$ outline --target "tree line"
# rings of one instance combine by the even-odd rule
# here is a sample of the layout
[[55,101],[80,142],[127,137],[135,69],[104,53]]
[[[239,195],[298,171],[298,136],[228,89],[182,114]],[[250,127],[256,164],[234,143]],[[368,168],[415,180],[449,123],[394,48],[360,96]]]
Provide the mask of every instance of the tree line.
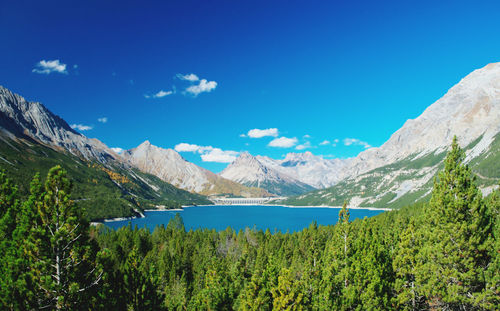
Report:
[[70,200],[71,182],[61,166],[51,169],[43,186],[38,175],[32,180],[29,198],[21,203],[17,197],[16,187],[0,172],[0,309],[5,310],[414,310],[497,310],[500,303],[500,264],[499,223],[500,189],[483,198],[464,159],[465,155],[454,138],[451,150],[446,158],[444,170],[436,178],[430,202],[351,222],[347,203],[341,208],[337,225],[319,226],[314,223],[300,232],[286,233],[247,229],[236,232],[230,228],[220,232],[204,229],[186,231],[181,217],[177,215],[167,226],[159,226],[151,233],[147,229],[128,226],[114,231],[104,226],[90,227],[79,207]]

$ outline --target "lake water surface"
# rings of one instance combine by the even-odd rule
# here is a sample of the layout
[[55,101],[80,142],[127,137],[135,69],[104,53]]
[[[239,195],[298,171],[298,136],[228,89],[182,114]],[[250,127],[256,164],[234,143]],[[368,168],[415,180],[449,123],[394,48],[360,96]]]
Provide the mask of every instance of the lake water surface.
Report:
[[[297,208],[293,208],[282,206],[277,206],[261,205],[259,206],[215,205],[209,206],[199,206],[187,207],[182,210],[172,211],[148,211],[144,213],[146,217],[129,220],[113,221],[104,223],[108,226],[115,229],[128,225],[131,222],[132,226],[147,227],[152,231],[155,227],[163,224],[166,226],[171,219],[178,213],[182,216],[186,230],[201,228],[215,229],[218,231],[224,230],[229,226],[238,231],[247,227],[265,230],[269,228],[271,232],[278,231],[284,232],[288,231],[293,232],[300,231],[308,226],[314,221],[323,225],[335,224],[338,220],[338,215],[340,208],[320,208],[316,207],[310,208],[305,207]],[[358,218],[370,217],[381,213],[383,210],[354,209],[350,209],[350,217],[351,221]]]

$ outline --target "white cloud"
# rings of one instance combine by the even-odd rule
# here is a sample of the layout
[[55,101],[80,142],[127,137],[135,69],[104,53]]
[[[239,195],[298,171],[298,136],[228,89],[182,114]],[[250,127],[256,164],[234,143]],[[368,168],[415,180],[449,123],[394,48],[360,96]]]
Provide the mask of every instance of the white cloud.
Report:
[[208,81],[205,79],[201,79],[198,84],[192,85],[187,88],[186,87],[186,92],[191,94],[194,96],[196,96],[204,92],[210,92],[216,88],[217,86],[217,82],[213,81]]
[[303,150],[311,147],[311,146],[310,142],[306,142],[306,143],[298,145],[294,148],[297,150]]
[[245,134],[241,134],[238,136],[243,138],[248,136]]
[[332,142],[337,143],[339,142],[339,139],[333,139],[335,140]]
[[209,151],[202,154],[201,153],[201,157],[202,161],[207,162],[229,163],[233,162],[237,157],[238,156],[238,152],[229,150],[225,151],[218,148],[213,148],[213,149]]
[[80,124],[74,124],[70,125],[72,127],[70,128],[76,129],[80,131],[85,131],[94,129],[93,128],[92,126]]
[[251,138],[260,138],[268,136],[275,137],[279,136],[278,135],[278,129],[276,128],[270,128],[266,129],[253,129],[248,131],[247,135]]
[[107,117],[103,117],[96,119],[99,121],[97,122],[103,123],[107,123],[108,119]]
[[175,145],[174,149],[178,152],[196,152],[200,154],[202,161],[207,162],[230,163],[234,161],[238,155],[238,152],[229,150],[223,150],[219,148],[215,148],[211,146],[200,146],[195,144],[183,143]]
[[125,150],[119,147],[112,147],[114,148],[109,148],[115,152],[115,153],[120,154]]
[[355,145],[359,145],[364,147],[365,149],[373,147],[371,145],[366,142],[360,140],[355,138],[345,138],[343,141],[344,145],[346,146]]
[[155,98],[161,98],[172,94],[174,92],[170,91],[166,91],[160,90],[160,91],[152,96]]
[[287,148],[292,147],[298,142],[297,138],[293,137],[295,138],[280,137],[273,140],[267,145],[271,147]]
[[182,80],[194,82],[197,81],[199,81],[199,77],[195,74],[191,73],[192,74],[184,74],[186,75],[181,74],[177,74],[176,77]]
[[179,143],[181,144],[177,144],[174,148],[177,152],[198,152],[202,147],[198,145],[194,144],[184,143]]
[[152,95],[149,95],[145,94],[144,97],[147,98],[162,98],[169,95],[173,94],[173,91],[166,91],[160,90],[160,91]]
[[322,141],[319,145],[326,145],[330,144],[330,141],[326,140]]
[[53,72],[61,73],[62,74],[66,74],[68,73],[66,69],[67,65],[62,63],[58,60],[53,60],[45,61],[47,60],[42,60],[36,64],[34,69],[31,71],[33,72],[41,74],[49,74]]
[[307,134],[302,137],[304,138],[310,138],[311,136]]

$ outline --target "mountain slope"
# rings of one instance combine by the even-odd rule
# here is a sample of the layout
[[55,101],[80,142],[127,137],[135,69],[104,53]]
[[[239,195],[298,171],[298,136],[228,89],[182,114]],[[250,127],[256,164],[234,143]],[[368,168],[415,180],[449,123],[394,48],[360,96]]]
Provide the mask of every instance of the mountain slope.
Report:
[[258,159],[247,152],[242,152],[239,157],[224,169],[219,175],[223,177],[248,186],[263,188],[272,193],[283,196],[301,194],[315,189],[311,186],[303,183],[298,180],[275,169],[265,165]]
[[322,157],[313,155],[310,151],[302,153],[288,153],[284,160],[277,160],[262,156],[255,157],[264,165],[296,179],[317,189],[325,188],[335,184],[344,177],[345,173],[343,170],[349,162],[347,160],[335,159],[323,159]]
[[367,150],[352,159],[344,169],[346,177],[333,187],[316,191],[300,196],[288,199],[283,203],[295,205],[341,205],[344,199],[350,199],[353,206],[399,207],[420,200],[425,200],[429,193],[433,178],[440,166],[454,135],[456,135],[461,146],[466,149],[468,161],[475,172],[482,173],[478,180],[484,189],[497,183],[500,176],[497,162],[500,126],[500,63],[494,63],[474,71],[449,90],[444,96],[426,109],[420,116],[413,120],[409,120],[380,147]]
[[133,149],[124,152],[122,155],[129,163],[143,171],[151,174],[182,189],[206,195],[212,195],[229,194],[234,196],[253,197],[260,197],[271,196],[264,189],[249,188],[237,183],[219,176],[207,170],[187,161],[183,158],[174,149],[164,149],[153,145],[148,141],[145,142]]
[[0,128],[16,137],[29,137],[43,144],[51,146],[60,150],[66,150],[75,155],[82,157],[87,160],[96,160],[102,163],[106,163],[109,161],[116,160],[118,156],[109,148],[97,139],[90,139],[74,130],[61,118],[51,112],[44,106],[40,103],[27,101],[22,97],[13,93],[0,85]]
[[59,164],[67,170],[74,183],[73,197],[79,206],[85,207],[89,218],[94,219],[137,215],[138,211],[160,205],[172,208],[190,204],[211,204],[205,197],[178,189],[154,176],[142,172],[122,163],[122,159],[102,143],[97,140],[88,138],[72,130],[65,121],[53,114],[40,103],[30,102],[0,86],[0,169],[6,171],[9,177],[21,186],[20,193],[27,196],[30,182],[35,172],[39,172],[43,178],[52,166]]

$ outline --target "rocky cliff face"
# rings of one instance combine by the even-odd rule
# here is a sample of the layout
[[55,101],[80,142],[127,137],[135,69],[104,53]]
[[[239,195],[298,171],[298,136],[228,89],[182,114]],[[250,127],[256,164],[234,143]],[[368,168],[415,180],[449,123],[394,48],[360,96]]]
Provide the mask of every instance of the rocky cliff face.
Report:
[[340,177],[338,183],[330,188],[309,193],[289,200],[288,204],[339,205],[346,199],[350,200],[352,205],[361,206],[400,206],[424,199],[429,195],[433,178],[441,166],[452,139],[456,135],[460,144],[466,151],[468,162],[478,175],[480,185],[485,189],[491,188],[500,179],[500,171],[494,160],[499,159],[500,133],[500,63],[494,63],[474,71],[449,90],[445,95],[430,106],[417,118],[406,122],[403,127],[394,133],[389,140],[380,147],[366,150],[354,158],[347,160],[338,172]]
[[22,97],[13,93],[0,85],[0,128],[5,135],[10,135],[10,137],[28,137],[36,141],[54,148],[63,149],[68,151],[73,154],[86,159],[95,159],[102,163],[117,159],[118,157],[113,151],[97,139],[91,139],[84,136],[75,131],[61,118],[51,112],[44,106],[40,103],[27,101]]
[[257,156],[258,160],[265,165],[294,178],[317,189],[325,188],[334,185],[344,177],[347,172],[343,170],[348,166],[348,160],[334,159],[323,159],[322,157],[313,155],[310,151],[302,153],[288,153],[284,160],[277,160],[269,158],[269,157]]
[[406,122],[403,127],[394,133],[388,141],[378,148],[372,148],[361,153],[353,161],[349,170],[355,175],[366,172],[375,168],[402,160],[411,156],[419,158],[432,153],[438,154],[448,149],[452,138],[456,135],[462,147],[467,146],[479,137],[483,139],[472,153],[480,154],[490,145],[494,137],[500,130],[500,63],[493,63],[474,71],[449,90],[443,97],[431,105],[417,118]]
[[[246,152],[242,152],[236,160],[220,173],[220,176],[237,182],[246,185],[265,189],[272,193],[279,195],[294,195],[303,193],[314,189],[312,186],[308,185],[289,175],[275,168],[280,165],[273,165],[276,167],[272,167],[272,159],[268,158],[260,158],[264,160],[262,161]],[[266,160],[268,165],[266,165],[262,162]]]
[[222,194],[230,194],[238,196],[250,197],[269,196],[270,194],[261,189],[252,189],[221,177],[184,159],[174,149],[164,149],[153,145],[146,141],[134,149],[126,151],[122,154],[123,158],[129,163],[143,171],[154,175],[165,181],[170,183],[182,189],[207,195]]

